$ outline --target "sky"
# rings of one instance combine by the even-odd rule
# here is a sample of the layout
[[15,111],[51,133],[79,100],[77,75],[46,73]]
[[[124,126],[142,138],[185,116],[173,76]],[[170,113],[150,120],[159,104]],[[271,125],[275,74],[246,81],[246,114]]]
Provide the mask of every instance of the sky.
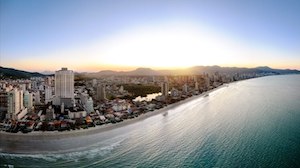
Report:
[[273,68],[288,68],[300,70],[300,0],[203,0],[91,0],[0,0],[0,66],[32,71],[54,71],[63,67],[82,72],[94,72],[102,70],[131,70],[138,67],[149,67],[155,69],[165,69],[184,68],[201,65],[207,66],[212,65],[244,67],[269,66]]

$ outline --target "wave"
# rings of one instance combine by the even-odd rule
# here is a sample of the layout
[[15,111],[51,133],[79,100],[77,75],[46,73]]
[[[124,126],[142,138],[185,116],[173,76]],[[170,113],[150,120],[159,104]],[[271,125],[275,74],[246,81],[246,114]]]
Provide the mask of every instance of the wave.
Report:
[[95,145],[91,146],[90,146],[88,150],[83,150],[74,152],[62,153],[55,153],[35,154],[16,154],[4,153],[0,153],[0,158],[3,158],[8,160],[15,159],[36,159],[40,160],[41,159],[50,162],[55,162],[59,160],[69,161],[73,161],[77,162],[80,159],[92,159],[99,156],[104,156],[108,154],[113,150],[119,146],[126,139],[121,140],[106,146],[100,147]]

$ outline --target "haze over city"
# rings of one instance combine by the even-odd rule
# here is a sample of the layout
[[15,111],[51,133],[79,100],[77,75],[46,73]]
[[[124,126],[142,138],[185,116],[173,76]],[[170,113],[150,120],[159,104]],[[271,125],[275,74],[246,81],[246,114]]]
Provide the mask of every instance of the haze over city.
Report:
[[267,66],[274,68],[283,68],[300,69],[300,24],[299,20],[300,12],[299,8],[300,2],[291,0],[287,1],[256,0],[247,2],[234,0],[230,1],[99,1],[91,0],[87,2],[78,0],[70,1],[34,1],[30,0],[24,1],[8,1],[0,0],[0,62],[1,66],[33,71],[54,71],[63,67],[67,67],[76,71],[96,71],[109,69],[114,70],[130,70],[140,67],[148,67],[156,69],[175,68],[184,68],[199,65],[212,65],[246,67]]

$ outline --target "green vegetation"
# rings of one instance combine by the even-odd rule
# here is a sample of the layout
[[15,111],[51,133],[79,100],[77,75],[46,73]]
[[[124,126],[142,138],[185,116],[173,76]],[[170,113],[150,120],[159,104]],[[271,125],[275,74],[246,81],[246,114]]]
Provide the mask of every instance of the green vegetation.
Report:
[[114,100],[116,97],[115,96],[111,94],[107,94],[106,98],[109,100]]
[[133,84],[124,84],[123,86],[125,90],[126,90],[130,93],[132,93],[134,97],[140,96],[144,97],[148,94],[160,92],[161,88],[160,86],[153,85],[149,85]]
[[89,77],[86,75],[82,73],[75,73],[74,76],[74,81],[82,81],[94,79],[94,78]]
[[0,67],[0,79],[28,79],[32,77],[44,77],[45,75],[35,72],[28,72],[14,69],[10,68],[8,68]]

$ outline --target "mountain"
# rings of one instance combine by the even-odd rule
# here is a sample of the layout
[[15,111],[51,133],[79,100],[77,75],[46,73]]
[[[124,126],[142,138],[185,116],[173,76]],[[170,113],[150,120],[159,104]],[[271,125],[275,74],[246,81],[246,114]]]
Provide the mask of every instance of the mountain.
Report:
[[256,67],[256,69],[267,71],[272,71],[272,68],[271,68],[267,66],[258,66],[260,67]]
[[94,73],[85,73],[85,76],[93,78],[101,76],[155,76],[160,75],[162,74],[158,71],[148,68],[137,68],[136,70],[130,71],[117,71],[107,70],[101,71]]
[[170,75],[196,75],[206,73],[210,74],[218,72],[221,73],[233,74],[236,73],[261,73],[282,74],[289,74],[293,73],[300,74],[300,71],[296,70],[284,69],[286,70],[278,69],[273,69],[269,67],[265,66],[258,67],[254,68],[245,68],[231,67],[209,66],[195,66],[190,68],[175,70],[155,70],[148,68],[139,68],[135,70],[131,71],[113,71],[109,70],[101,71],[94,73],[85,73],[84,75],[85,77],[96,78],[102,76],[149,76]]
[[[254,68],[245,68],[231,67],[209,66],[196,66],[184,69],[168,70],[154,70],[150,68],[138,68],[134,70],[130,71],[117,71],[107,70],[96,72],[90,73],[84,72],[86,73],[81,73],[75,72],[75,78],[81,79],[86,78],[97,78],[103,76],[153,76],[176,75],[196,75],[205,73],[212,74],[217,72],[220,73],[232,74],[241,73],[253,73],[284,74],[300,74],[300,70],[280,69],[273,69],[266,66],[262,66]],[[18,79],[20,78],[27,79],[31,77],[37,77],[48,76],[43,74],[35,72],[28,72],[20,70],[9,68],[0,67],[0,79]]]
[[135,70],[124,73],[127,75],[132,76],[136,76],[140,75],[145,76],[153,76],[160,75],[159,71],[156,71],[152,69],[148,68],[138,68]]
[[300,71],[296,70],[284,69],[273,69],[269,67],[265,66],[263,67],[259,67],[255,68],[258,69],[262,71],[274,73],[279,74],[288,74],[299,73]]
[[37,72],[30,72],[19,70],[18,70],[11,68],[0,67],[0,79],[28,79],[32,77],[41,77],[46,76],[42,74]]

